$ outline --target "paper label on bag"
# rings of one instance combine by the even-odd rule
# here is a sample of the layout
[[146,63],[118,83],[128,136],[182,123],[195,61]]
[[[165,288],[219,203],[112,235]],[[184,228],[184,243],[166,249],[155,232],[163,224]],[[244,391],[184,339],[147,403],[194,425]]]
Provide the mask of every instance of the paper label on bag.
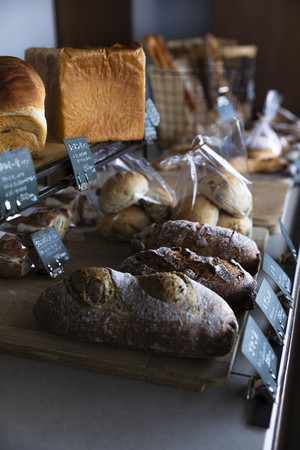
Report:
[[89,146],[87,140],[83,135],[79,137],[63,139],[63,141],[68,152],[71,162],[75,178],[76,184],[80,190],[84,190],[89,188],[89,181],[95,180],[97,177],[97,173],[94,160]]
[[62,241],[59,236],[55,227],[53,226],[42,230],[32,234],[31,236],[33,243],[44,266],[46,270],[53,278],[62,273],[63,273],[63,264],[71,260],[71,258]]
[[287,315],[284,309],[276,295],[269,284],[266,279],[263,279],[255,300],[258,305],[265,315],[275,331],[280,343],[283,343],[284,340],[287,321]]
[[270,277],[277,285],[281,290],[288,302],[290,307],[293,307],[293,300],[291,295],[292,289],[292,285],[291,281],[287,275],[284,271],[279,265],[269,254],[265,252],[263,260],[262,268]]
[[38,202],[39,196],[36,175],[31,155],[28,148],[24,147],[6,152],[0,154],[0,198],[1,216],[12,214],[21,209],[24,209],[33,204]]
[[272,398],[275,400],[277,389],[277,384],[276,380],[277,374],[277,357],[273,349],[265,336],[255,321],[251,316],[248,316],[244,331],[241,351],[255,369],[264,383]]
[[288,246],[295,261],[296,262],[297,262],[298,256],[297,257],[297,252],[291,239],[284,225],[281,220],[280,218],[279,220],[280,228],[283,236]]
[[225,96],[218,96],[217,99],[216,108],[222,122],[226,122],[231,121],[235,116],[236,118],[236,111],[230,100]]

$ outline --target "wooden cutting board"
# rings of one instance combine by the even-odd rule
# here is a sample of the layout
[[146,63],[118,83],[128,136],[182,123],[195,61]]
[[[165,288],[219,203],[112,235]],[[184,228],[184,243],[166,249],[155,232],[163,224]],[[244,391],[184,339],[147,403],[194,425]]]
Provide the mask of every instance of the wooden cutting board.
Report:
[[[7,354],[85,369],[99,372],[199,391],[203,390],[205,386],[220,386],[226,383],[230,374],[238,343],[227,356],[218,358],[196,359],[188,359],[156,355],[147,352],[123,349],[106,345],[85,343],[70,340],[47,331],[36,321],[32,313],[32,307],[37,296],[48,286],[55,281],[47,275],[31,274],[21,280],[0,279],[0,352]],[[115,268],[120,261],[131,254],[129,244],[125,243],[110,243],[99,235],[95,228],[78,228],[71,230],[65,243],[72,259],[65,267],[65,274],[60,275],[59,279],[80,267],[97,265]],[[268,235],[267,229],[255,229],[254,237],[262,251],[265,246]],[[245,315],[241,315],[238,320],[242,324]]]

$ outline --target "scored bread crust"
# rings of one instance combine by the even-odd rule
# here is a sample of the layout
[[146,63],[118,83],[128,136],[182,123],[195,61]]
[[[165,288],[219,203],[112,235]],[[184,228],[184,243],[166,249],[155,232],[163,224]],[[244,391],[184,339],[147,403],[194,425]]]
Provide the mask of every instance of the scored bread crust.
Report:
[[237,263],[233,260],[227,261],[217,257],[200,256],[188,249],[161,247],[157,249],[148,249],[130,256],[121,262],[117,268],[119,271],[131,273],[133,275],[144,275],[157,272],[181,272],[212,290],[222,297],[227,302],[234,312],[241,310],[249,310],[254,308],[254,303],[257,291],[257,284],[254,278]]
[[134,253],[150,248],[167,247],[176,247],[187,248],[202,256],[217,256],[222,259],[229,260],[233,259],[239,263],[244,269],[252,275],[257,274],[261,259],[261,255],[256,243],[252,239],[233,230],[227,228],[183,220],[172,220],[159,224],[154,223],[134,235],[131,241],[131,246]]
[[4,152],[23,147],[28,147],[33,158],[38,158],[42,156],[44,150],[47,134],[47,125],[44,106],[45,100],[45,88],[42,80],[34,68],[20,58],[8,56],[0,56],[0,152]]
[[200,357],[221,356],[230,352],[237,339],[238,323],[232,310],[222,298],[209,289],[181,274],[162,273],[143,276],[135,276],[108,268],[91,267],[77,270],[68,277],[51,285],[37,298],[33,308],[34,317],[48,329],[69,338],[98,343],[103,343],[176,356],[189,357]]

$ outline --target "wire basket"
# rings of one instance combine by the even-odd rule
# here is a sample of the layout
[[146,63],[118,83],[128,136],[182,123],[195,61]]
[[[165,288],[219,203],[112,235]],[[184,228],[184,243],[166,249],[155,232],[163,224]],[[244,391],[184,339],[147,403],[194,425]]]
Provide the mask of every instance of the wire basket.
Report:
[[160,114],[160,123],[158,129],[159,141],[164,148],[168,147],[180,139],[185,138],[190,141],[198,134],[203,134],[220,123],[220,118],[215,106],[221,88],[227,87],[232,103],[246,121],[252,118],[252,108],[255,97],[255,86],[254,82],[257,46],[238,46],[233,43],[219,47],[218,59],[211,55],[204,54],[199,41],[195,42],[177,41],[172,41],[168,46],[175,65],[175,69],[162,69],[154,66],[148,66],[147,73],[149,80],[151,95]]

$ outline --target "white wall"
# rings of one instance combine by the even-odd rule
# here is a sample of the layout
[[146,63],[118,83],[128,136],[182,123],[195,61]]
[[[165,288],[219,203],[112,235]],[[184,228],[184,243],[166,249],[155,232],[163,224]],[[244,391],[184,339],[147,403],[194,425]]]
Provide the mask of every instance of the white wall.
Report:
[[56,45],[56,37],[54,9],[52,0],[0,0],[0,55],[16,56],[23,59],[24,57],[24,51],[27,47],[36,46],[42,46],[51,47]]

